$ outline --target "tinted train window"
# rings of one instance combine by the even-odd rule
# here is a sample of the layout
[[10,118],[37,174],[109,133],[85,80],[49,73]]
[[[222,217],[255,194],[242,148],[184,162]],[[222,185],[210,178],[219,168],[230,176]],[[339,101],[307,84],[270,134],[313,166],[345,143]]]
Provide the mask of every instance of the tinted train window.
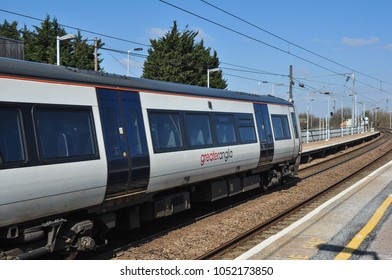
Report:
[[295,138],[298,139],[299,137],[298,127],[297,124],[296,117],[294,113],[291,113],[292,121],[294,129]]
[[106,147],[111,147],[106,150],[107,155],[109,159],[122,159],[123,157],[122,139],[123,137],[123,129],[120,124],[119,120],[117,118],[117,113],[116,108],[108,106],[102,109],[106,115],[103,119],[106,123],[105,127],[106,131],[105,130],[105,135]]
[[246,116],[240,116],[238,120],[238,122],[240,138],[242,144],[253,143],[257,142],[254,125],[253,119],[252,115]]
[[183,140],[181,128],[180,123],[180,118],[178,113],[150,112],[149,117],[152,137],[154,149],[156,152],[160,152],[170,150],[177,150],[183,147]]
[[186,119],[188,132],[188,136],[190,143],[191,147],[204,147],[213,144],[211,131],[210,120],[208,115],[198,114],[187,114]]
[[45,108],[36,110],[35,115],[36,126],[38,131],[38,140],[39,142],[41,155],[43,159],[50,159],[65,158],[90,156],[96,154],[94,136],[93,132],[91,114],[90,110],[64,109],[49,109]]
[[235,144],[237,143],[237,139],[235,131],[234,120],[233,116],[231,115],[216,115],[215,118],[216,132],[217,134],[218,144],[223,145]]
[[275,140],[280,140],[291,139],[291,135],[289,127],[289,123],[288,120],[287,115],[271,115],[273,128],[274,128],[274,132]]
[[20,117],[17,109],[9,108],[4,108],[0,107],[0,165],[4,164],[17,162],[24,161],[25,158],[21,130]]
[[133,109],[129,109],[129,119],[130,131],[128,132],[128,136],[130,140],[130,148],[133,155],[141,155],[144,153],[143,150],[142,142],[140,133],[140,129],[139,120],[137,116],[137,111]]

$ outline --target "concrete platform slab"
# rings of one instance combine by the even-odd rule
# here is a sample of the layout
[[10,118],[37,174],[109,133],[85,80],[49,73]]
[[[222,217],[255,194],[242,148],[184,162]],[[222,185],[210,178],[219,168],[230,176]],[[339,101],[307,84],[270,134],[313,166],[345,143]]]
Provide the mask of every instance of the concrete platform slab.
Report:
[[[333,259],[341,252],[348,249],[346,247],[357,233],[366,225],[380,206],[388,196],[392,194],[392,161],[391,161],[338,195],[279,233],[260,243],[236,259]],[[390,237],[392,230],[392,206],[390,206],[384,217],[371,232],[350,257],[354,259],[391,259],[392,253],[392,241]]]

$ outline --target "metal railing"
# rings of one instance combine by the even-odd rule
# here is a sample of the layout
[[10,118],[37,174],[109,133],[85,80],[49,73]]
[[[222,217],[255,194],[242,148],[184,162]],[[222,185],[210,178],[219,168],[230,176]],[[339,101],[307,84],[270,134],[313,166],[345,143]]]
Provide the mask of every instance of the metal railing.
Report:
[[328,130],[326,129],[309,129],[308,131],[304,130],[301,131],[301,138],[303,143],[307,143],[316,141],[320,141],[324,140],[326,141],[332,138],[343,137],[349,135],[358,134],[370,131],[371,130],[370,128],[361,126],[362,127],[358,127],[350,128],[352,127],[344,128],[337,128]]

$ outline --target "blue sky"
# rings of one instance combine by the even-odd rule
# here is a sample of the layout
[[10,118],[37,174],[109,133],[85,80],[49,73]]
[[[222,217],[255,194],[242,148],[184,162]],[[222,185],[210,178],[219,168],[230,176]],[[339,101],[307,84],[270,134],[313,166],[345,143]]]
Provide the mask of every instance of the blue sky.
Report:
[[[256,28],[222,12],[199,0],[164,0],[170,3],[226,27],[224,28],[175,8],[158,0],[132,1],[113,0],[109,2],[90,1],[30,0],[0,0],[0,22],[16,20],[21,28],[25,23],[31,30],[33,25],[39,25],[38,21],[6,12],[8,11],[42,19],[47,15],[57,18],[61,24],[95,32],[135,42],[131,43],[100,36],[108,48],[126,51],[139,47],[144,47],[140,54],[147,54],[149,39],[163,36],[173,26],[173,21],[177,20],[179,28],[199,31],[199,39],[203,39],[206,46],[216,50],[220,59],[224,77],[228,82],[228,89],[260,94],[272,93],[273,88],[276,96],[287,99],[289,65],[293,65],[295,82],[294,89],[294,100],[300,112],[306,112],[308,102],[312,104],[312,113],[323,118],[328,112],[328,98],[330,105],[329,111],[343,107],[351,108],[353,83],[352,78],[354,72],[355,82],[354,86],[358,102],[364,102],[366,110],[377,107],[384,110],[392,108],[392,19],[390,15],[392,8],[392,2],[387,0],[372,1],[346,0],[315,1],[307,0],[244,0],[240,1],[228,0],[206,0],[207,2],[257,26]],[[101,51],[104,60],[103,67],[108,72],[126,75],[127,71],[127,57],[121,54],[107,51]],[[133,56],[131,60],[131,76],[141,76],[144,58]],[[82,31],[83,38],[93,39],[96,35]],[[65,28],[68,33],[77,32],[69,28]],[[333,92],[327,97],[324,92]]]

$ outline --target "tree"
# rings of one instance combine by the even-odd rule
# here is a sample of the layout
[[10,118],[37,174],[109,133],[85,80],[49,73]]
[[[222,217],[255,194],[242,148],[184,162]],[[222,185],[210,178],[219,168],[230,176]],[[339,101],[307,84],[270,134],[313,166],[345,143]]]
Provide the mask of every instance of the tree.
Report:
[[[211,48],[205,48],[203,40],[195,42],[198,32],[185,29],[183,32],[178,31],[177,23],[175,20],[172,29],[163,36],[157,40],[153,39],[150,40],[152,47],[148,51],[149,54],[145,62],[142,77],[152,79],[192,85],[207,86],[207,69],[210,69],[219,67],[219,61],[216,50],[211,56]],[[210,87],[226,89],[227,85],[226,81],[222,77],[222,71],[210,73]]]
[[29,30],[28,30],[26,25],[25,24],[21,32],[22,34],[22,40],[24,43],[25,60],[30,61],[35,61],[35,51],[36,45],[35,40],[35,34]]
[[[34,44],[32,49],[33,53],[31,57],[33,61],[44,63],[52,64],[56,64],[57,60],[56,47],[56,40],[57,36],[61,36],[66,35],[66,31],[59,24],[55,17],[51,22],[49,14],[41,24],[41,26],[34,26],[35,29],[33,42]],[[71,60],[70,55],[72,51],[71,43],[68,41],[62,41],[60,45],[61,61],[62,65],[70,66],[69,61]]]
[[[87,39],[83,39],[80,32],[78,32],[77,36],[73,44],[73,51],[69,65],[76,68],[90,70],[94,70],[94,45],[87,42]],[[98,52],[98,71],[102,70],[100,67],[100,63],[104,60],[99,58],[100,54]],[[98,49],[104,45],[99,39],[97,42],[97,47]]]
[[3,24],[0,24],[0,36],[2,36],[11,39],[17,40],[21,40],[21,38],[19,30],[17,28],[18,23],[15,21],[14,21],[11,23],[10,23],[6,20],[5,19]]
[[[68,33],[58,22],[56,18],[50,19],[49,14],[39,26],[34,26],[34,31],[29,31],[26,24],[22,30],[17,29],[18,23],[15,21],[10,24],[5,19],[4,24],[0,25],[0,36],[4,36],[9,38],[21,40],[24,42],[25,54],[25,60],[44,63],[53,64],[57,64],[57,36],[62,36]],[[76,39],[71,41],[61,41],[60,46],[60,64],[66,66],[89,70],[94,70],[94,44],[89,44],[87,39],[83,39],[79,31]],[[99,58],[100,54],[98,53],[98,70],[102,70],[100,64],[104,59]],[[98,49],[104,45],[99,39],[97,43]]]

